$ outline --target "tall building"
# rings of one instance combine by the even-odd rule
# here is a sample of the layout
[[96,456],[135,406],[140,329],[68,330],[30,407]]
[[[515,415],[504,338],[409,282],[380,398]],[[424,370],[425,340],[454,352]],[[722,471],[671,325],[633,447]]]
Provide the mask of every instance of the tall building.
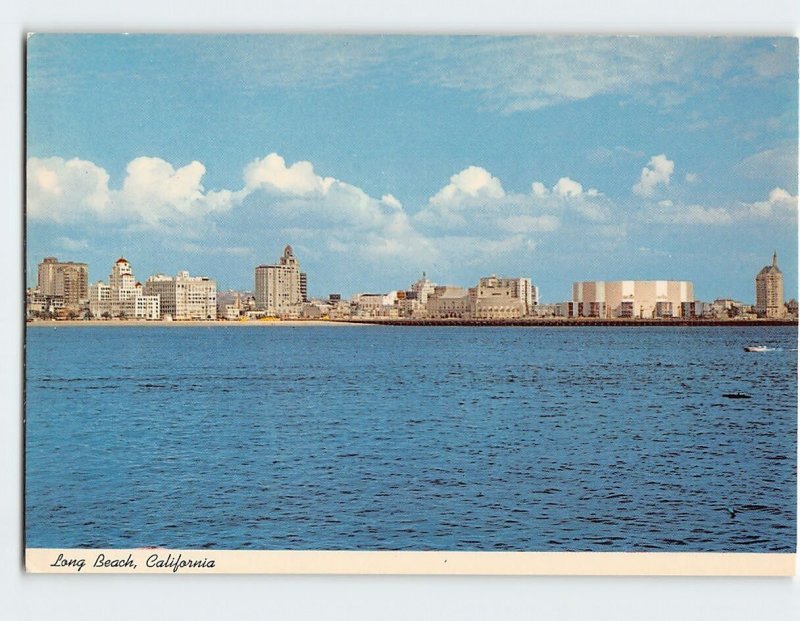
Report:
[[109,284],[111,292],[111,298],[115,301],[127,300],[136,296],[137,292],[136,281],[133,275],[130,263],[124,257],[120,257],[115,263],[112,268],[112,272],[109,277]]
[[64,262],[59,262],[56,257],[46,257],[38,266],[38,289],[43,296],[63,298],[65,308],[77,309],[88,300],[88,267],[86,263]]
[[89,306],[91,314],[96,318],[111,317],[123,317],[140,319],[157,320],[161,318],[160,301],[158,295],[145,295],[142,284],[136,281],[133,275],[131,265],[125,258],[121,257],[113,264],[108,285],[100,281],[89,286]]
[[777,252],[773,253],[772,265],[765,266],[757,275],[755,279],[756,295],[756,303],[755,308],[757,316],[768,318],[777,318],[785,316],[783,277],[781,270],[777,267]]
[[669,281],[665,280],[639,281],[594,281],[574,282],[572,302],[568,303],[565,315],[579,317],[624,318],[641,318],[646,319],[680,317],[684,303],[694,301],[693,283],[689,281]]
[[217,319],[217,297],[216,282],[208,277],[198,276],[191,277],[187,271],[181,271],[174,277],[157,274],[147,279],[143,288],[145,296],[160,296],[160,311],[164,317],[168,317],[174,320],[198,320]]
[[255,268],[255,290],[256,310],[264,311],[269,315],[280,316],[298,316],[304,299],[301,284],[301,276],[299,262],[293,254],[292,246],[287,245],[277,265],[260,265]]

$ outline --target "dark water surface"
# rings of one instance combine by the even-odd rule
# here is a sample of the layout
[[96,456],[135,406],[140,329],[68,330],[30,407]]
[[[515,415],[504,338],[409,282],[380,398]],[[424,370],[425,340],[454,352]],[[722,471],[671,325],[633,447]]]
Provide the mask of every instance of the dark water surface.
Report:
[[[143,547],[238,549],[353,549],[603,551],[795,551],[796,534],[797,329],[790,327],[584,328],[240,327],[34,327],[27,332],[26,541],[28,547]],[[783,349],[759,354],[742,351],[752,341]],[[722,394],[742,389],[752,399],[728,399]]]

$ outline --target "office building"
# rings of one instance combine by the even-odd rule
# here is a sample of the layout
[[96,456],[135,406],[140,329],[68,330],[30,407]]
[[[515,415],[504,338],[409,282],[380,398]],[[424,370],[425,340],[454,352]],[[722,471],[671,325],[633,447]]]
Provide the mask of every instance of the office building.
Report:
[[188,271],[181,271],[174,277],[159,274],[149,277],[144,285],[144,295],[151,296],[160,296],[160,311],[164,319],[172,319],[177,321],[192,320],[204,320],[217,319],[217,300],[216,281],[204,276],[190,276]]
[[46,257],[38,266],[38,289],[41,294],[49,298],[61,298],[65,308],[74,310],[78,309],[88,301],[88,267],[86,263],[66,262],[59,262],[56,257]]
[[304,296],[301,280],[301,274],[298,260],[293,254],[292,246],[287,245],[277,265],[260,265],[255,268],[255,288],[256,310],[263,311],[269,316],[299,316]]

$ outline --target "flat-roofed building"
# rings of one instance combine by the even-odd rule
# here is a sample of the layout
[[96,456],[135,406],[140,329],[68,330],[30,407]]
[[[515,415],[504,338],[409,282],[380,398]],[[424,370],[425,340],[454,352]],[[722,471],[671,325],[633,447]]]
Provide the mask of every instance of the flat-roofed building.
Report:
[[428,317],[436,319],[447,319],[451,318],[466,319],[472,318],[473,310],[473,304],[468,291],[462,287],[454,286],[436,286],[431,294],[428,294],[426,308]]
[[504,278],[493,275],[488,277],[481,278],[474,292],[474,304],[473,317],[480,319],[520,318],[531,315],[534,302],[533,286],[530,278]]
[[643,319],[680,317],[683,304],[694,300],[693,283],[689,281],[659,280],[625,280],[623,281],[586,281],[573,283],[572,316],[611,318],[643,318]]
[[174,320],[200,320],[217,319],[216,281],[204,276],[190,276],[188,271],[181,271],[174,277],[159,274],[149,277],[143,286],[143,295],[148,296],[158,296],[160,300],[160,313],[164,318],[168,317]]
[[79,308],[89,300],[88,285],[88,265],[84,263],[68,262],[59,262],[56,257],[46,257],[38,266],[38,289],[45,297],[59,297],[63,299],[65,308],[74,310]]

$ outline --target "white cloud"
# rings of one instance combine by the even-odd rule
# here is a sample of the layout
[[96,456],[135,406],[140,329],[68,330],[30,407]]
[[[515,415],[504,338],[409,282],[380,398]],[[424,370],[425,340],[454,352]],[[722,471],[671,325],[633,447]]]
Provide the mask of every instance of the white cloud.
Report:
[[63,223],[87,218],[122,223],[137,223],[153,227],[166,222],[180,222],[187,219],[200,218],[213,211],[227,211],[241,198],[239,194],[228,190],[205,192],[201,182],[206,171],[203,165],[196,161],[177,169],[163,159],[152,157],[138,157],[128,164],[121,189],[115,190],[109,188],[109,176],[105,169],[91,162],[75,159],[69,160],[54,157],[45,159],[30,158],[27,163],[27,216],[33,220]]
[[532,183],[531,190],[533,195],[539,197],[543,197],[548,195],[548,191],[546,187],[545,187],[543,183],[537,181]]
[[643,168],[641,172],[640,181],[632,187],[633,193],[644,197],[652,196],[658,186],[667,186],[674,171],[674,162],[669,159],[663,154],[652,156],[647,166]]
[[644,212],[642,216],[646,221],[668,224],[711,225],[728,225],[738,222],[750,220],[792,221],[798,216],[798,198],[782,188],[776,187],[769,194],[766,200],[749,203],[743,202],[727,206],[714,206],[710,207],[694,204],[686,205],[674,203],[670,200],[662,200],[655,205],[651,204]]
[[572,180],[568,177],[561,177],[553,188],[553,192],[557,195],[563,197],[575,197],[580,196],[583,192],[583,188],[581,184]]
[[102,217],[109,210],[110,196],[108,184],[109,176],[105,170],[91,162],[75,158],[68,160],[58,157],[43,158],[28,158],[26,169],[26,200],[27,216],[34,220],[46,220],[60,223],[73,221],[87,215]]
[[152,157],[138,157],[129,163],[126,170],[127,174],[121,190],[114,195],[115,213],[124,216],[128,212],[137,214],[146,223],[154,224],[179,221],[200,217],[214,210],[228,210],[231,206],[232,193],[214,193],[206,194],[201,182],[206,170],[203,164],[196,161],[177,169],[163,159]]
[[261,159],[253,160],[245,169],[244,174],[246,188],[251,191],[257,189],[271,189],[279,193],[301,196],[313,193],[326,194],[335,182],[333,178],[328,177],[324,178],[316,175],[310,162],[306,161],[299,161],[287,167],[284,158],[274,152]]
[[787,191],[782,188],[777,187],[770,191],[767,200],[750,203],[742,203],[743,207],[747,215],[758,218],[778,218],[793,217],[797,215],[798,205],[798,197],[792,195]]
[[395,209],[402,209],[402,205],[397,198],[390,194],[382,195],[381,202],[385,205]]
[[699,175],[695,173],[689,172],[685,174],[684,179],[687,183],[692,184],[696,184],[699,180]]
[[452,176],[449,184],[445,186],[435,195],[430,200],[431,204],[452,207],[456,207],[470,199],[495,199],[505,197],[505,192],[500,181],[483,168],[476,166],[469,167]]

